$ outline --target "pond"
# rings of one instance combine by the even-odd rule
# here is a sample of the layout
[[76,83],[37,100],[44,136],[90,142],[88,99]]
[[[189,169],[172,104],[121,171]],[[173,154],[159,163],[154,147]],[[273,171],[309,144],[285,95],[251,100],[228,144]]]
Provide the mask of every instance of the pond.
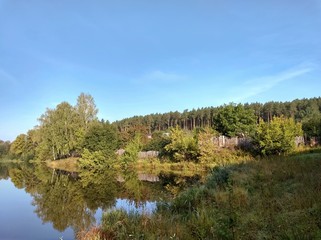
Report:
[[61,240],[76,239],[77,234],[91,227],[99,224],[104,212],[108,212],[121,208],[128,212],[136,211],[142,214],[152,214],[160,200],[168,201],[173,197],[173,193],[200,179],[199,176],[188,177],[170,173],[162,173],[155,175],[145,173],[125,172],[116,172],[109,169],[101,169],[79,173],[73,173],[51,169],[41,164],[0,164],[0,240],[7,240],[50,240],[54,239]]

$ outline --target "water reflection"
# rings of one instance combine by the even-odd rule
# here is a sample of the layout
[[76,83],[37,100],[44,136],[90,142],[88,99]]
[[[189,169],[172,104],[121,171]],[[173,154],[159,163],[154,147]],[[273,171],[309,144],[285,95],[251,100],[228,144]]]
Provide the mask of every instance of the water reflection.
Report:
[[127,211],[136,211],[140,213],[152,214],[156,209],[157,203],[160,199],[169,199],[177,189],[199,179],[198,177],[191,178],[179,176],[171,173],[162,173],[157,176],[150,174],[133,172],[127,169],[123,171],[114,171],[110,168],[102,168],[89,170],[78,173],[73,173],[51,169],[42,164],[22,164],[20,165],[0,165],[0,180],[10,178],[16,188],[23,189],[32,196],[32,204],[35,208],[34,211],[43,223],[51,223],[55,229],[62,232],[70,227],[74,230],[75,237],[78,232],[96,224],[95,214],[98,212],[109,212],[121,208]]
[[127,199],[117,199],[116,202],[115,206],[109,209],[107,212],[121,209],[128,213],[135,212],[141,214],[151,214],[155,211],[157,206],[157,202],[155,201],[148,201],[141,203],[138,204],[134,202]]

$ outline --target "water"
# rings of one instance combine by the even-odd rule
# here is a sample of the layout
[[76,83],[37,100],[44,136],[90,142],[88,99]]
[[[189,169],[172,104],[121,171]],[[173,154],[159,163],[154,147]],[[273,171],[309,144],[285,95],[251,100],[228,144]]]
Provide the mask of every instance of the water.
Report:
[[41,165],[22,165],[8,166],[0,164],[0,240],[53,240],[57,239],[72,240],[80,232],[100,223],[103,213],[119,209],[129,212],[134,211],[144,214],[153,214],[157,209],[157,202],[161,199],[170,199],[171,193],[163,187],[171,182],[179,182],[173,175],[164,174],[157,176],[127,172],[119,176],[119,172],[115,173],[110,170],[96,171],[74,174],[53,170]]
[[1,195],[0,200],[0,239],[4,240],[37,239],[41,240],[52,239],[59,239],[59,237],[63,236],[63,239],[73,239],[74,237],[72,229],[70,228],[65,229],[65,231],[61,232],[54,229],[50,223],[44,223],[38,218],[36,213],[33,212],[35,208],[32,204],[33,200],[31,196],[22,189],[15,188],[14,184],[9,180],[0,180],[0,191]]

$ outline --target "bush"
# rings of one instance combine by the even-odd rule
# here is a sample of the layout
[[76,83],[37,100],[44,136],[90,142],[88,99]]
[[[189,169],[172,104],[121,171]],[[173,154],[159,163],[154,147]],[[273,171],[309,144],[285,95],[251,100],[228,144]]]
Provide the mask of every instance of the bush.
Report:
[[296,136],[301,136],[303,133],[301,124],[295,123],[293,119],[290,119],[282,117],[276,117],[269,122],[263,122],[262,120],[258,126],[256,134],[254,136],[254,145],[257,145],[258,153],[264,155],[279,155],[283,153],[289,153],[294,150],[295,146],[295,142],[294,141]]

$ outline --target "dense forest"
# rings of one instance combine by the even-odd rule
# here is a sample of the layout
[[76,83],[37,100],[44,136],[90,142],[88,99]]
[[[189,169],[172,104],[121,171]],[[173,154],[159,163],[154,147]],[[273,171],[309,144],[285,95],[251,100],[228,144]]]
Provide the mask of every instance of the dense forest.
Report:
[[294,118],[296,122],[302,122],[304,127],[305,133],[308,137],[319,137],[321,134],[320,124],[321,116],[321,97],[316,98],[304,99],[297,99],[290,102],[279,102],[255,103],[235,104],[233,103],[226,105],[215,107],[208,107],[189,110],[185,110],[182,112],[174,111],[176,112],[159,113],[142,116],[136,116],[118,121],[113,123],[118,127],[119,131],[126,132],[136,129],[143,128],[149,133],[156,131],[166,130],[177,125],[183,129],[190,130],[197,128],[211,127],[219,131],[220,133],[225,134],[220,127],[220,114],[225,110],[229,108],[231,115],[235,116],[239,115],[239,111],[233,113],[230,106],[239,106],[238,110],[243,109],[252,111],[255,115],[257,123],[262,119],[264,121],[269,122],[275,117],[283,116],[287,118]]
[[[144,116],[136,116],[111,123],[97,118],[98,111],[92,95],[81,93],[77,100],[77,104],[73,106],[66,102],[62,102],[53,109],[48,109],[39,118],[39,125],[24,134],[20,134],[12,143],[0,141],[0,158],[23,159],[31,159],[35,158],[41,160],[66,158],[72,156],[80,156],[86,148],[89,152],[101,151],[104,156],[111,156],[118,148],[125,148],[139,133],[141,140],[140,149],[153,150],[164,150],[168,153],[174,154],[172,150],[177,148],[193,150],[197,149],[195,156],[199,156],[200,150],[200,142],[208,140],[200,139],[208,134],[207,138],[214,135],[224,135],[228,137],[247,137],[252,139],[257,152],[265,154],[278,154],[288,151],[290,143],[283,142],[288,138],[290,142],[294,136],[304,135],[305,139],[317,143],[321,136],[321,97],[316,98],[296,100],[289,102],[277,102],[236,104],[232,103],[216,107],[209,107],[180,112],[157,113]],[[276,144],[284,146],[277,149],[271,149],[266,145],[274,141],[280,141]],[[164,132],[171,133],[171,138],[163,139]],[[186,156],[191,153],[184,152]]]

